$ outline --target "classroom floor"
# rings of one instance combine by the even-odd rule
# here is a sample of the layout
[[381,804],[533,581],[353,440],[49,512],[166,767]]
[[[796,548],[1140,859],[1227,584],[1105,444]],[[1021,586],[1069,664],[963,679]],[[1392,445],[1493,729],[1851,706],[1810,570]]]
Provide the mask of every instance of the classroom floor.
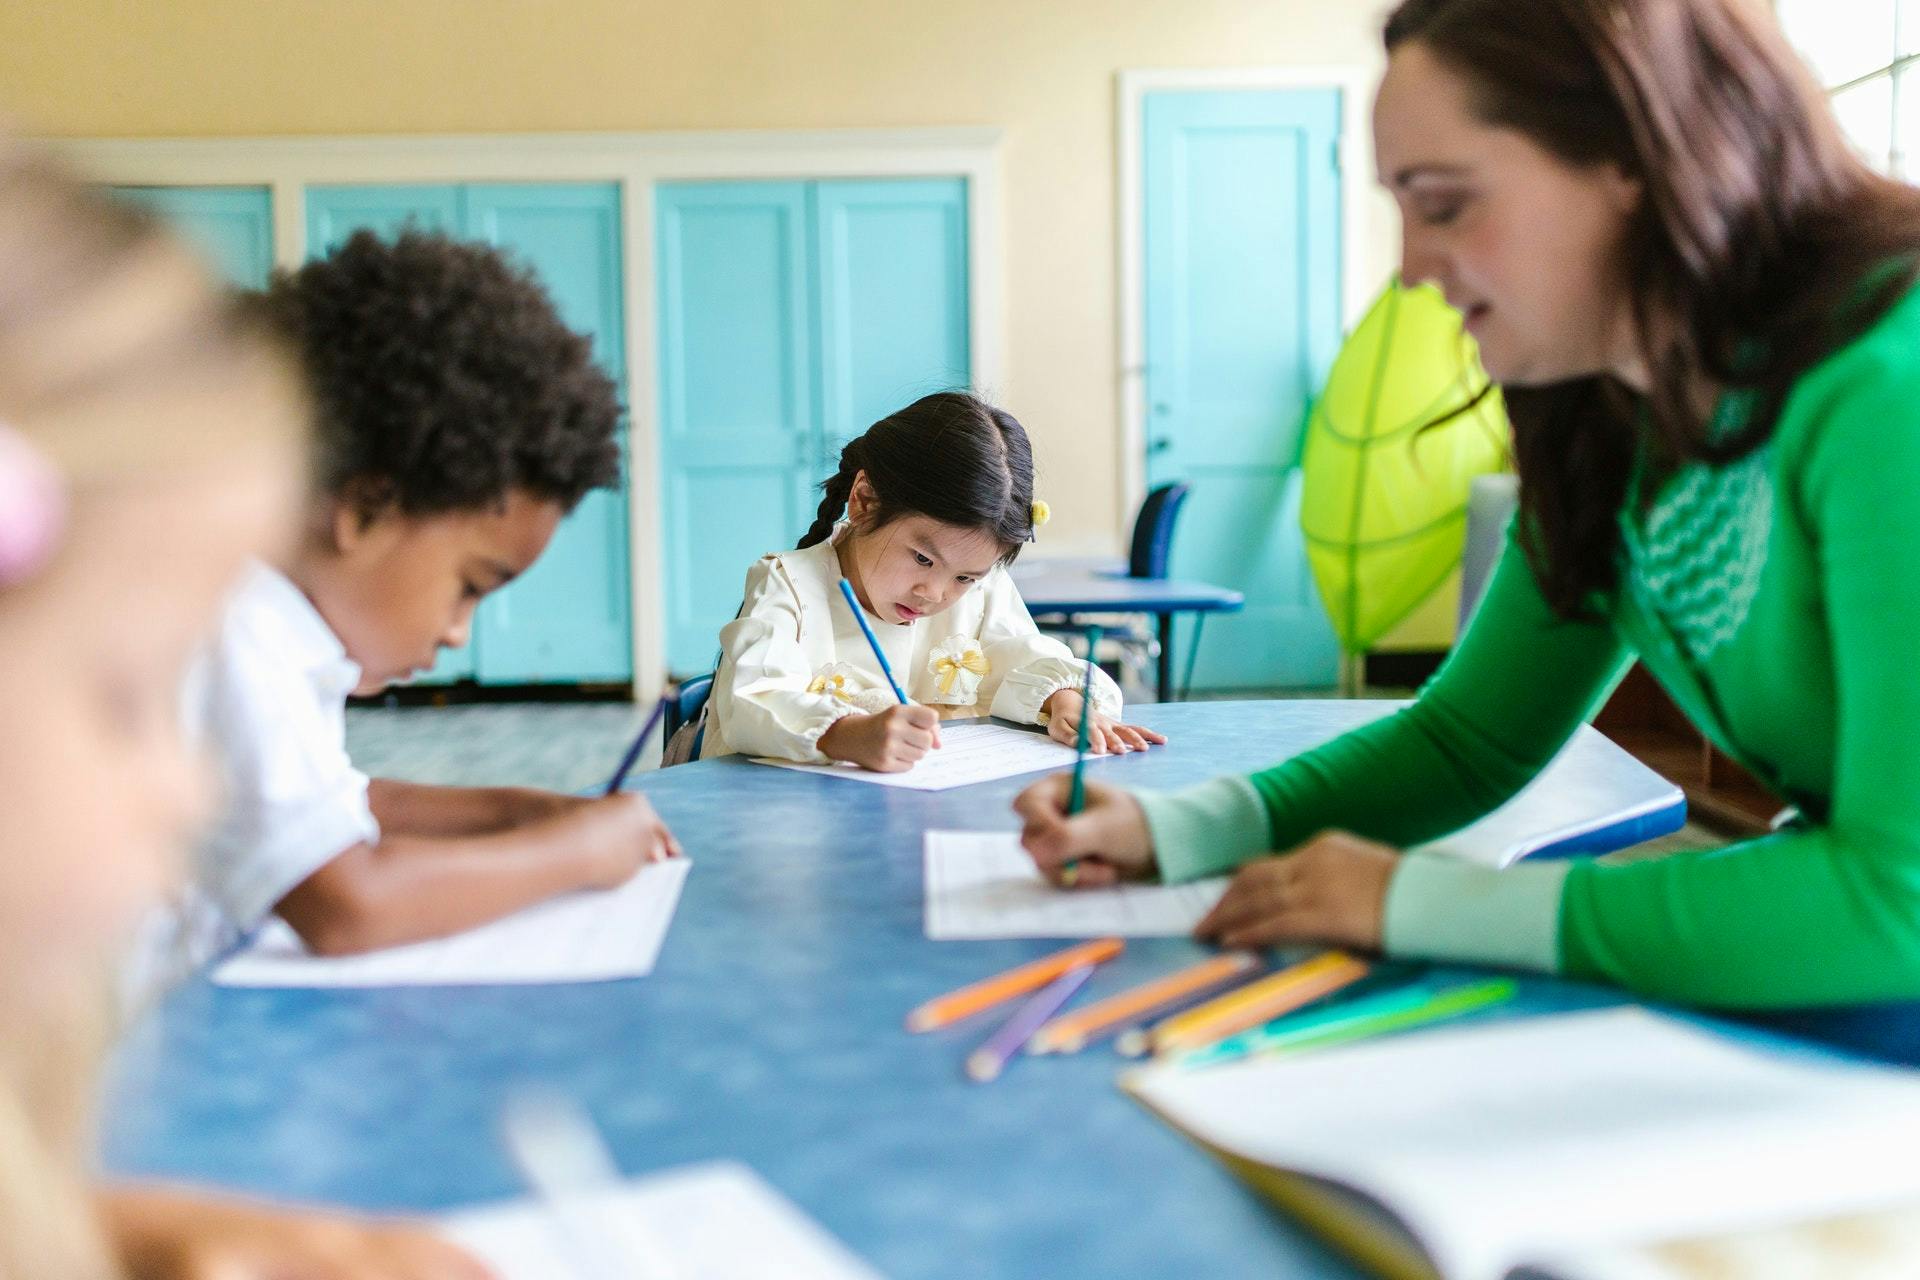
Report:
[[[629,703],[524,703],[436,707],[352,708],[347,711],[348,749],[356,765],[368,774],[443,785],[523,785],[570,792],[582,791],[604,782],[640,722],[641,712]],[[1725,838],[1692,822],[1680,832],[1613,856],[1621,861],[1723,845]],[[1332,691],[1236,691],[1212,696],[1222,698],[1331,696]],[[1404,691],[1369,691],[1369,696],[1406,696]]]

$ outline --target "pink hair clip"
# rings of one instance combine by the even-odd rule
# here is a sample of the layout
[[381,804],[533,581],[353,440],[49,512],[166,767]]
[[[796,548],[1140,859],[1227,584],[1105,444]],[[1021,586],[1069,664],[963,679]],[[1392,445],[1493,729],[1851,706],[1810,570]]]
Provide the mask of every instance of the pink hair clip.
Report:
[[60,476],[50,460],[17,431],[0,424],[0,589],[17,584],[36,572],[51,555],[62,531],[66,509],[65,492]]

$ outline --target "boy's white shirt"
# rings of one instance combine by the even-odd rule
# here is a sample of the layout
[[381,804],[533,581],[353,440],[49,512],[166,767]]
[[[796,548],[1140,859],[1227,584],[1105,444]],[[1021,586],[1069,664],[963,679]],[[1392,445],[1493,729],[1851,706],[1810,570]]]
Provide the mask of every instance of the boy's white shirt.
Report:
[[129,986],[145,992],[171,985],[222,953],[265,921],[282,898],[325,864],[357,844],[377,842],[381,831],[369,805],[367,776],[352,766],[345,748],[344,703],[362,678],[360,669],[307,597],[282,573],[264,564],[253,564],[222,610],[218,631],[191,671],[182,696],[182,727],[209,755],[219,775],[219,815],[194,849],[189,884],[174,907],[144,930]]
[[[877,712],[897,702],[839,588],[841,569],[834,545],[849,527],[843,522],[829,539],[810,548],[766,556],[748,570],[742,614],[721,631],[722,656],[715,676],[702,758],[736,753],[815,763],[825,762],[817,739],[845,714]],[[998,565],[945,612],[904,625],[867,616],[895,675],[912,702],[938,707],[944,716],[990,715],[1018,723],[1044,724],[1041,706],[1056,690],[1081,686],[1086,668],[1060,640],[1039,634],[1009,575]],[[1118,685],[1095,667],[1092,699],[1099,713],[1118,718],[1122,701]]]

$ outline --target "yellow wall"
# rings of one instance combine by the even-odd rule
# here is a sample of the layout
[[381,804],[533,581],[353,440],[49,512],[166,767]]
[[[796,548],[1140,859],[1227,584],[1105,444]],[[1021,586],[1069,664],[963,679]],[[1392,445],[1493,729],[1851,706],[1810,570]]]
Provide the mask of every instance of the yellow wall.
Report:
[[[1006,129],[1007,375],[997,394],[1033,431],[1044,490],[1058,513],[1049,539],[1057,550],[1114,550],[1130,513],[1120,510],[1116,340],[1114,78],[1121,68],[1341,64],[1377,68],[1377,0],[574,0],[32,0],[0,7],[0,97],[34,129],[65,137],[996,125]],[[1382,279],[1392,265],[1392,213],[1370,195],[1367,278]]]
[[[1004,385],[988,389],[1027,423],[1035,439],[1043,490],[1058,514],[1047,539],[1055,552],[1116,550],[1131,513],[1121,505],[1116,308],[1115,74],[1123,68],[1340,65],[1378,71],[1378,25],[1387,0],[683,0],[674,4],[629,0],[58,0],[0,6],[0,94],[32,129],[59,136],[169,136],[997,125],[1006,131],[1007,370]],[[1362,274],[1370,287],[1395,263],[1392,208],[1369,190]],[[1448,629],[1417,623],[1388,643],[1440,641]]]

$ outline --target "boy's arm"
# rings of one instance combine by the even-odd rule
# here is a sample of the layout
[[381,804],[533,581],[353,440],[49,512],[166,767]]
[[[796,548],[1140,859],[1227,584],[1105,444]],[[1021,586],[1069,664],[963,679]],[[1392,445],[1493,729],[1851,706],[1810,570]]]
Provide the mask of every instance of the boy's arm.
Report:
[[570,810],[511,829],[459,837],[393,834],[348,848],[307,877],[277,903],[275,910],[317,955],[351,954],[448,935],[485,923],[568,891],[618,887],[646,863],[680,854],[680,848],[642,795],[628,793],[584,802]]
[[398,835],[456,837],[496,833],[546,818],[587,802],[583,798],[535,789],[516,787],[465,787],[425,784],[389,779],[374,779],[369,782],[368,799],[374,817],[384,832]]

